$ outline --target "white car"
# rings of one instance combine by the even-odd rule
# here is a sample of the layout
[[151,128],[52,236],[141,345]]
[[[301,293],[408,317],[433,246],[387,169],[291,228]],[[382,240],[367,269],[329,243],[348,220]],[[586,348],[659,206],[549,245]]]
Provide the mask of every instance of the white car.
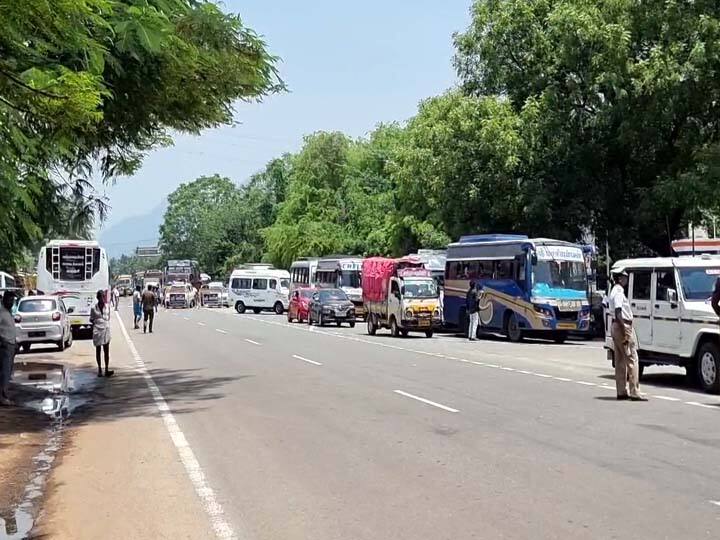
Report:
[[[627,295],[634,316],[633,325],[637,338],[641,373],[648,365],[677,365],[685,368],[689,379],[697,381],[706,392],[720,393],[720,328],[718,318],[711,305],[711,299],[716,281],[720,275],[720,258],[708,256],[695,257],[657,258],[620,260],[614,264],[611,274],[625,269],[629,276]],[[614,344],[610,334],[613,315],[606,310],[606,347],[609,359],[614,362]]]
[[16,339],[17,344],[24,352],[28,352],[32,344],[43,344],[48,343],[57,345],[60,352],[72,345],[73,338],[70,321],[68,315],[74,311],[73,307],[67,308],[61,298],[53,296],[29,296],[20,299],[15,313]]
[[165,308],[194,308],[196,304],[196,290],[192,285],[183,283],[178,284],[176,283],[169,287],[166,292],[164,301],[165,301]]

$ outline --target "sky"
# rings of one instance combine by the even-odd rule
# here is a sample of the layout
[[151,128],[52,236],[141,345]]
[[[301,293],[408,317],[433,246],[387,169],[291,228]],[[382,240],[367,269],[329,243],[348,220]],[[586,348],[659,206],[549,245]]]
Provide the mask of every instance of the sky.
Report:
[[208,131],[199,136],[175,135],[175,146],[154,151],[147,156],[141,169],[132,177],[119,179],[114,185],[103,188],[111,206],[110,217],[102,227],[106,229],[129,217],[146,214],[160,205],[165,198],[181,184],[203,175],[221,174],[241,185],[270,160],[284,153],[299,150],[304,135],[317,131],[339,130],[353,137],[365,136],[380,122],[405,121],[414,115],[421,100],[451,88],[457,82],[452,63],[452,32],[464,30],[469,25],[471,0],[366,0],[360,3],[337,0],[275,0],[227,0],[220,5],[225,11],[239,13],[245,24],[263,36],[271,53],[282,58],[278,68],[290,92],[265,98],[262,103],[236,105],[235,125]]

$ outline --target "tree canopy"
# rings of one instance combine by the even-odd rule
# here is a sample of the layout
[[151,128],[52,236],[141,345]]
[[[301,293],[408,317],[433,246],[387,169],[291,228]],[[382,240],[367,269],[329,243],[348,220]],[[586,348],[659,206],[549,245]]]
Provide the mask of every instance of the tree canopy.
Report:
[[265,43],[235,15],[223,13],[214,3],[201,0],[39,0],[27,2],[0,1],[0,203],[5,211],[0,214],[0,252],[5,253],[2,263],[11,266],[13,255],[57,228],[65,228],[67,216],[87,230],[96,212],[102,219],[105,209],[104,201],[93,194],[91,180],[95,171],[108,182],[119,175],[133,174],[147,150],[170,143],[172,131],[193,133],[233,121],[233,103],[239,100],[255,100],[284,87],[275,70],[276,59],[267,52]]

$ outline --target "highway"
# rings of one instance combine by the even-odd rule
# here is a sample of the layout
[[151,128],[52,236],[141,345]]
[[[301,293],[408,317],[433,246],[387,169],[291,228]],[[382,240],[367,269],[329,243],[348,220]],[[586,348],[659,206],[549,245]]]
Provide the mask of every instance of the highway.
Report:
[[[129,305],[120,310],[128,337],[175,421],[165,423],[184,436],[178,447],[182,460],[185,443],[192,453],[190,476],[202,472],[200,492],[213,490],[208,514],[197,519],[216,519],[239,539],[315,540],[364,539],[685,539],[718,538],[720,529],[720,399],[684,385],[680,370],[648,368],[640,389],[651,399],[646,403],[616,402],[612,372],[600,342],[574,342],[561,345],[538,342],[511,344],[497,337],[475,342],[452,336],[393,338],[386,331],[371,338],[360,323],[355,329],[288,324],[284,316],[240,314],[228,309],[160,310],[153,335],[131,329]],[[173,373],[191,374],[193,383],[174,388]]]

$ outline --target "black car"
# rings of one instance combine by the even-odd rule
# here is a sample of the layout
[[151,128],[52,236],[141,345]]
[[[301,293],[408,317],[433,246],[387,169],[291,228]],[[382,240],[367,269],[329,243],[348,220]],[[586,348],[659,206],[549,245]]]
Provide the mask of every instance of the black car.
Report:
[[321,289],[314,292],[309,305],[308,325],[316,323],[320,326],[334,322],[339,326],[344,322],[348,322],[351,328],[355,326],[356,315],[354,306],[347,296],[345,292],[340,289]]

